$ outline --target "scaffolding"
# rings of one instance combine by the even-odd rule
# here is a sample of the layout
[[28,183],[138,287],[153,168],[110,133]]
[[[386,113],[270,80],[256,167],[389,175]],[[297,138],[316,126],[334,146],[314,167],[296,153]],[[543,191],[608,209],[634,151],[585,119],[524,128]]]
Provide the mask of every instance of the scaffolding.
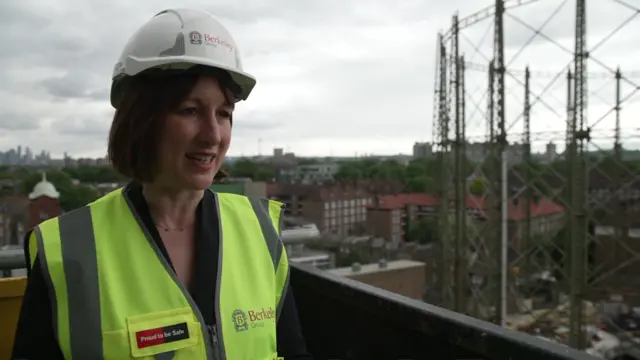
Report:
[[[523,285],[539,273],[550,272],[557,283],[550,292],[568,305],[567,325],[570,330],[566,342],[574,348],[585,348],[584,325],[592,323],[584,303],[600,296],[626,292],[622,286],[605,286],[603,280],[621,275],[620,284],[626,284],[624,266],[631,267],[640,257],[626,243],[632,226],[629,211],[640,204],[640,166],[634,167],[625,156],[621,118],[622,104],[631,102],[639,88],[631,78],[640,76],[638,72],[616,70],[591,55],[640,12],[627,4],[614,0],[636,12],[592,48],[587,47],[586,0],[575,0],[575,28],[573,50],[545,35],[543,29],[567,2],[563,2],[540,28],[534,28],[510,12],[514,9],[535,4],[538,0],[496,0],[493,5],[464,18],[454,14],[451,29],[438,34],[434,106],[434,142],[440,166],[439,189],[440,202],[439,225],[441,256],[438,280],[441,306],[507,326],[509,315],[520,309],[534,290],[523,291]],[[505,20],[507,16],[535,33],[522,48],[526,48],[537,36],[571,54],[571,61],[561,71],[531,70],[529,65],[515,69],[511,64],[523,49],[507,60],[505,53]],[[533,110],[537,105],[555,114],[566,123],[563,136],[554,139],[564,142],[564,153],[542,165],[531,144],[538,139],[554,137],[557,133],[531,132]],[[465,29],[481,22],[490,18],[493,37],[490,56],[485,57],[485,63],[475,62],[460,48]],[[589,123],[589,97],[596,96],[588,90],[589,79],[614,79],[615,103],[603,117]],[[482,138],[483,159],[469,159],[468,110],[471,106],[480,113],[486,132]],[[617,245],[608,259],[619,259],[620,252],[633,253],[625,264],[594,264],[594,253],[610,236]],[[470,71],[484,74],[486,106],[472,100],[465,82]],[[566,112],[542,99],[544,94],[564,80]],[[507,87],[505,83],[509,77],[522,86],[522,97],[515,106],[507,100]],[[506,106],[518,109],[521,132],[512,130]],[[613,131],[596,129],[596,125],[612,113],[616,117]],[[552,80],[535,94],[531,84],[535,78]],[[558,210],[553,216],[542,218],[538,211],[543,205]],[[588,62],[597,62],[605,71],[587,72]],[[613,138],[612,150],[601,150],[601,140]],[[483,185],[481,194],[472,193],[470,183],[479,182]],[[626,136],[640,138],[640,131],[633,129]],[[622,84],[628,84],[633,90],[623,94]],[[516,145],[520,150],[514,158],[512,149]]]

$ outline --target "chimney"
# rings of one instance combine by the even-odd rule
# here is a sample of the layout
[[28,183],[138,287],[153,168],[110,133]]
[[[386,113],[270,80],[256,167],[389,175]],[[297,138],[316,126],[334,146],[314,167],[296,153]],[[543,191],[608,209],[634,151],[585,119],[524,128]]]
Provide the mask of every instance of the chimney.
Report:
[[357,262],[353,262],[355,263],[352,263],[351,268],[352,272],[359,272],[361,269],[361,264]]
[[380,259],[378,264],[379,266],[379,268],[383,269],[387,268],[387,260],[385,258],[381,258],[383,259]]

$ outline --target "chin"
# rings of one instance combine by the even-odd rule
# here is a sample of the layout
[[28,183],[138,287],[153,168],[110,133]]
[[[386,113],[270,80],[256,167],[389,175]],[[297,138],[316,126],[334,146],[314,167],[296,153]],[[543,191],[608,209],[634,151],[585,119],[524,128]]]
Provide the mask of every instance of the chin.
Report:
[[191,176],[184,180],[185,185],[194,190],[203,190],[207,189],[212,185],[214,177],[215,172],[214,174],[200,174]]

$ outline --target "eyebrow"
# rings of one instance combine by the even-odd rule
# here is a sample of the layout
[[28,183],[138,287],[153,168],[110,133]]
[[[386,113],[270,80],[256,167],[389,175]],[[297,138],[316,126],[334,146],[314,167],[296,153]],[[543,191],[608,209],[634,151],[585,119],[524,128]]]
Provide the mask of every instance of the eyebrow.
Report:
[[[226,107],[227,107],[234,111],[235,108],[235,103],[229,100],[231,99],[231,98],[225,94],[224,98],[224,102],[220,105]],[[200,97],[194,96],[190,96],[186,98],[181,102],[188,102],[190,101],[195,102],[201,105],[206,102]]]

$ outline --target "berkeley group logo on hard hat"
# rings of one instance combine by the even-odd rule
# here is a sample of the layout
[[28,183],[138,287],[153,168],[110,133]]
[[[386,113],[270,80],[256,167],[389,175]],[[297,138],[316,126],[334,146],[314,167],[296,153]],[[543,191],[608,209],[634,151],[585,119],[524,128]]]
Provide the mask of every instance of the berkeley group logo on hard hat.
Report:
[[193,31],[189,33],[189,37],[190,41],[191,44],[200,45],[203,43],[203,39],[202,34],[196,31]]

